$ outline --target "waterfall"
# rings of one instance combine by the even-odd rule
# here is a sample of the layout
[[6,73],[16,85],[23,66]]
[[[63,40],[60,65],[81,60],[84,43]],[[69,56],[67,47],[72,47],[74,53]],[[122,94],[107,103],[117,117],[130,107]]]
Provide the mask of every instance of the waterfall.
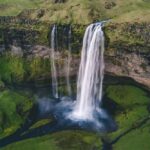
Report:
[[57,41],[56,38],[57,40],[56,34],[57,36],[57,27],[55,24],[52,29],[51,36],[51,68],[52,82],[52,93],[55,98],[58,98],[58,86],[57,73],[55,61],[56,58],[55,53]]
[[93,118],[93,110],[96,110],[101,102],[102,98],[103,79],[104,77],[104,35],[102,29],[102,23],[96,23],[88,26],[85,32],[84,38],[83,41],[83,45],[82,49],[80,66],[79,70],[77,86],[77,99],[75,107],[72,114],[72,117],[79,119],[84,119],[84,120]]
[[[103,86],[104,72],[104,34],[102,30],[103,25],[107,21],[103,21],[105,22],[96,23],[89,25],[86,30],[85,33],[83,41],[83,45],[82,49],[80,66],[79,71],[77,85],[77,100],[73,102],[70,98],[66,97],[63,99],[53,107],[54,112],[53,113],[54,116],[57,120],[59,125],[64,126],[68,128],[72,128],[79,127],[82,129],[94,131],[99,132],[107,132],[116,130],[117,128],[116,124],[103,108],[101,107],[102,97]],[[71,37],[71,33],[70,31],[70,35]]]
[[70,70],[71,56],[71,49],[72,51],[71,47],[71,43],[72,33],[71,26],[70,26],[68,34],[68,55],[66,69],[66,79],[67,87],[68,95],[71,96],[72,94],[71,88],[70,77]]

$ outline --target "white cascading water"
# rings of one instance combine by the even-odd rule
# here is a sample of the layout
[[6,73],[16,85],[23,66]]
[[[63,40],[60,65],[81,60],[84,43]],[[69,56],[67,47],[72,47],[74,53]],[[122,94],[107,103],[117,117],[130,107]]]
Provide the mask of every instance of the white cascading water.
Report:
[[52,93],[55,98],[58,98],[58,86],[57,73],[55,61],[56,57],[55,59],[55,46],[56,48],[55,43],[57,42],[55,42],[57,30],[57,26],[55,24],[52,29],[51,36],[51,68],[52,82],[52,92],[54,93]]
[[72,35],[71,26],[70,26],[68,34],[68,56],[66,68],[66,77],[67,87],[68,95],[71,96],[72,94],[71,86],[70,79],[70,71],[71,57],[71,37]]
[[[66,97],[59,102],[54,105],[50,108],[54,116],[57,120],[61,128],[65,125],[65,129],[68,128],[72,128],[79,127],[82,129],[94,131],[99,132],[106,132],[113,131],[117,129],[117,127],[115,123],[112,119],[102,107],[100,107],[102,99],[102,93],[104,73],[104,34],[102,30],[102,27],[106,21],[99,23],[95,23],[88,26],[85,33],[83,41],[83,45],[81,57],[81,61],[79,71],[77,86],[77,100],[73,102],[70,98]],[[44,105],[45,107],[45,102]]]
[[93,112],[98,108],[100,103],[101,103],[102,97],[103,80],[104,76],[104,35],[102,29],[102,23],[96,23],[88,26],[85,33],[83,41],[83,45],[82,49],[81,60],[79,71],[77,87],[77,99],[75,107],[71,115],[71,117],[76,118],[74,119],[91,120],[93,119]]

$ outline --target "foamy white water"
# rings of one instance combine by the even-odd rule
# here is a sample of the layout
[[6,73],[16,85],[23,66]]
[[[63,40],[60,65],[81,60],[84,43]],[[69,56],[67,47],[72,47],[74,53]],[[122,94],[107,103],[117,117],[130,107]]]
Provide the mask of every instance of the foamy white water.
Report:
[[55,43],[58,43],[54,40],[56,39],[57,27],[55,24],[52,29],[51,36],[51,68],[52,82],[52,93],[55,98],[58,98],[58,85],[57,74],[55,60],[56,59],[55,56],[55,46],[56,48]]
[[96,23],[88,26],[85,32],[85,33],[83,41],[83,45],[81,57],[81,61],[79,71],[77,87],[77,99],[75,107],[71,115],[70,116],[76,119],[91,120],[93,119],[93,113],[99,106],[102,100],[103,79],[104,77],[104,35],[102,29],[102,23]]

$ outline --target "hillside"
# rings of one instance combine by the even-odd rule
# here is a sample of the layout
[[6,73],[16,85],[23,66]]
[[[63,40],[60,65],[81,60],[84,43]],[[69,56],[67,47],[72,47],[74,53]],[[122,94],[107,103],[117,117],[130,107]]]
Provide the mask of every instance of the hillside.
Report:
[[32,19],[38,19],[42,21],[54,22],[59,23],[66,23],[83,24],[87,24],[91,22],[99,20],[112,19],[113,22],[132,22],[130,21],[139,22],[149,22],[150,20],[150,1],[148,0],[129,0],[125,1],[119,0],[91,0],[93,1],[87,0],[67,0],[63,2],[51,0],[0,0],[0,15],[3,16],[14,16],[18,15]]

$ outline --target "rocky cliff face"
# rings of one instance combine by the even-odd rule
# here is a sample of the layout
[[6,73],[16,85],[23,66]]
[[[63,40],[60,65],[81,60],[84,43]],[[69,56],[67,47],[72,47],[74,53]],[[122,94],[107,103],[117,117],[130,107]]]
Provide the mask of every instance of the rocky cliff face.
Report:
[[32,44],[33,46],[40,35],[38,31],[33,30],[29,31],[25,29],[19,30],[21,29],[10,29],[6,28],[4,29],[0,29],[0,51],[8,50],[11,49],[11,46],[14,46],[22,48],[22,50],[27,50],[28,52],[28,48],[29,49]]
[[150,65],[149,67],[150,61],[150,47],[149,42],[150,44],[149,35],[150,37],[149,29],[150,25],[147,23],[136,23],[128,24],[130,23],[125,23],[123,24],[116,24],[108,26],[106,26],[106,55],[106,72],[121,76],[125,76],[130,77],[139,82],[149,87],[150,87],[150,78],[149,80],[150,72]]
[[[150,72],[150,52],[149,29],[150,25],[147,23],[123,23],[119,24],[109,23],[104,27],[105,37],[106,37],[105,42],[106,48],[105,53],[106,73],[111,74],[118,76],[123,76],[130,77],[148,87],[150,87],[150,78],[149,80]],[[0,37],[1,51],[10,50],[13,54],[22,56],[26,56],[28,58],[38,57],[45,58],[50,58],[50,34],[52,25],[45,25],[46,29],[44,35],[39,25],[37,29],[29,30],[25,25],[25,29],[18,29],[16,25],[14,28],[6,27],[8,28],[0,28]],[[80,52],[82,44],[82,40],[83,36],[86,26],[82,25],[71,25],[72,31],[72,40],[71,44],[73,53],[72,56],[71,75],[75,75],[77,73],[80,60]],[[58,38],[58,42],[57,63],[60,64],[61,68],[59,72],[59,76],[64,76],[65,70],[63,66],[65,62],[65,58],[67,57],[67,39],[68,33],[67,31],[70,25],[58,25],[58,30],[59,34]],[[41,25],[42,29],[45,28]]]
[[149,80],[150,72],[150,68],[149,63],[150,63],[147,57],[143,56],[139,54],[133,53],[135,52],[127,53],[129,52],[125,52],[121,55],[109,56],[107,55],[105,59],[106,59],[106,71],[108,74],[112,74],[118,76],[124,76],[129,77],[142,84],[150,88],[150,78]]

